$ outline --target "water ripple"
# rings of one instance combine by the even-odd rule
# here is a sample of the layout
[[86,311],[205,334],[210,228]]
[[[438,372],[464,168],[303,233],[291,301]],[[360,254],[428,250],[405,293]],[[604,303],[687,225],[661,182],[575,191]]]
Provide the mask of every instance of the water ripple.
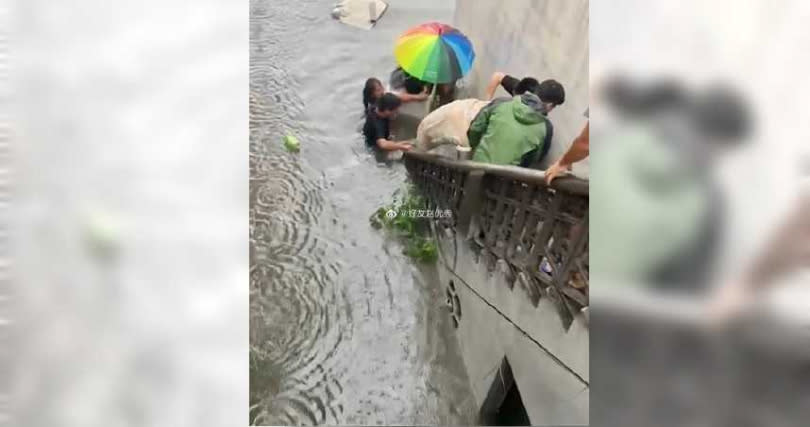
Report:
[[[331,2],[312,0],[289,2],[251,0],[250,9],[250,224],[250,420],[255,425],[367,424],[371,423],[430,424],[468,424],[471,411],[458,409],[468,394],[466,374],[432,365],[439,362],[419,360],[420,346],[413,338],[424,328],[453,337],[449,322],[421,323],[419,310],[434,310],[435,295],[418,293],[407,258],[387,255],[388,248],[379,248],[379,236],[367,225],[367,215],[405,179],[402,166],[378,165],[364,150],[358,130],[361,113],[344,105],[360,106],[359,88],[368,72],[361,62],[371,43],[389,47],[388,39],[405,28],[392,30],[381,40],[335,23],[329,17]],[[302,141],[302,153],[288,153],[280,146],[283,136],[293,134]],[[441,397],[431,394],[429,383],[445,381],[458,391]],[[374,56],[376,62],[386,63],[391,60],[381,53]],[[458,366],[457,359],[448,359],[451,366]]]

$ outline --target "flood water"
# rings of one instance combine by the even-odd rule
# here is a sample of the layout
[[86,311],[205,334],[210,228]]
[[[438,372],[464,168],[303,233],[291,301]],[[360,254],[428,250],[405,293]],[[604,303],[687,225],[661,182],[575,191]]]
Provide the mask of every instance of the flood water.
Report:
[[[393,46],[397,35],[411,26],[434,19],[452,23],[453,0],[389,0],[390,8],[372,31],[345,26],[331,19],[332,1],[251,0],[250,21],[250,173],[250,256],[251,423],[258,424],[473,424],[476,410],[435,269],[419,268],[401,254],[400,244],[369,225],[368,217],[406,181],[403,164],[378,164],[365,148],[359,130],[362,123],[361,87],[368,76],[384,79],[394,67]],[[300,154],[286,153],[280,143],[285,134],[297,135],[302,146]]]

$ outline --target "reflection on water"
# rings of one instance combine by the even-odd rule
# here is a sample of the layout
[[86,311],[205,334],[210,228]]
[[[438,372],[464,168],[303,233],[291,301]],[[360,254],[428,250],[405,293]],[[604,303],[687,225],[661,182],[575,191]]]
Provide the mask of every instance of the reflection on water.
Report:
[[[370,75],[386,76],[393,66],[392,48],[395,37],[409,26],[433,19],[451,21],[453,1],[394,1],[376,28],[369,32],[343,26],[330,19],[331,2],[307,0],[283,4],[270,0],[251,1],[250,134],[250,251],[251,421],[256,424],[468,424],[474,421],[474,405],[449,318],[443,310],[440,286],[432,272],[418,271],[401,253],[401,249],[371,228],[366,218],[406,180],[402,164],[378,165],[364,148],[360,134],[362,82]],[[281,138],[288,133],[298,136],[303,146],[300,154],[287,154],[281,147]]]

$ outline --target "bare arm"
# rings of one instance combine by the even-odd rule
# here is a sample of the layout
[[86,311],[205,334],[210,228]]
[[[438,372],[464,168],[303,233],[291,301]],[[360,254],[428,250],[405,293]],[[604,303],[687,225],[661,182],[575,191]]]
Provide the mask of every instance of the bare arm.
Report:
[[486,89],[486,100],[492,100],[495,92],[497,88],[501,83],[506,74],[502,72],[496,72],[492,76],[490,81]]
[[419,94],[409,94],[404,92],[396,93],[400,100],[404,103],[424,101],[428,98],[428,94],[423,92]]
[[387,151],[398,151],[396,150],[410,151],[412,145],[405,143],[392,141],[385,139],[381,138],[376,140],[376,145],[381,149]]
[[810,210],[810,199],[806,195],[785,223],[778,229],[767,243],[758,259],[753,262],[742,281],[744,286],[749,289],[764,287],[772,283],[774,278],[786,273],[793,271],[810,262],[808,239],[810,235],[810,222],[808,214]]
[[427,89],[426,87],[421,93],[417,94],[410,94],[403,90],[400,90],[393,92],[403,103],[418,102],[426,100],[429,96]]
[[546,170],[545,175],[546,182],[548,184],[560,174],[564,171],[570,169],[572,164],[585,158],[589,155],[589,123],[588,123],[577,138],[576,137],[571,146],[564,155],[560,157],[557,161]]
[[589,155],[589,123],[588,123],[577,138],[573,142],[571,146],[565,154],[561,157],[560,162],[563,165],[570,165],[585,158]]
[[717,321],[725,321],[739,314],[742,309],[750,305],[757,290],[774,285],[778,277],[810,264],[810,254],[807,243],[810,236],[810,222],[808,214],[810,210],[810,199],[805,197],[785,223],[781,225],[763,248],[758,258],[753,261],[740,277],[722,285],[715,289],[709,305],[711,318]]

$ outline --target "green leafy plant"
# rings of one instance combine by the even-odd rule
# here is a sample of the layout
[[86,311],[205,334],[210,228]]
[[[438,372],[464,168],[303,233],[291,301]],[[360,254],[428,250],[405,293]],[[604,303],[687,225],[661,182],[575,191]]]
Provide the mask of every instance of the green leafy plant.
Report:
[[405,250],[405,254],[412,258],[421,262],[430,263],[435,263],[438,258],[438,252],[436,243],[432,239],[421,237],[416,237],[409,240]]
[[395,194],[393,202],[377,209],[369,219],[372,226],[378,229],[385,229],[391,231],[404,240],[405,246],[403,252],[410,258],[420,262],[429,263],[435,263],[438,258],[438,249],[435,241],[430,235],[430,218],[413,214],[425,210],[427,206],[423,197],[418,194],[412,185],[399,195]]

